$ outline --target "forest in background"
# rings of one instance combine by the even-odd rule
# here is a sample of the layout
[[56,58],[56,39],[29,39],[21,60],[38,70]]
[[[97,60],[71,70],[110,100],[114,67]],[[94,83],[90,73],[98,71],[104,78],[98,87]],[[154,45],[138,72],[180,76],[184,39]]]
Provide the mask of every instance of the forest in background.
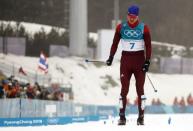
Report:
[[[158,1],[152,0],[120,0],[120,10],[119,14],[121,20],[125,20],[128,6],[132,4],[138,4],[140,8],[140,20],[146,23],[150,28],[152,36],[152,40],[156,41],[172,43],[185,46],[188,48],[192,46],[193,40],[193,31],[191,28],[193,21],[192,13],[193,11],[193,0],[162,0]],[[0,20],[12,20],[20,22],[29,22],[43,24],[60,27],[64,27],[68,29],[68,23],[69,13],[66,8],[70,8],[65,5],[69,0],[18,0],[0,0]],[[97,32],[97,30],[103,28],[107,29],[111,28],[112,20],[114,16],[113,13],[113,8],[114,4],[112,0],[88,0],[88,32]]]

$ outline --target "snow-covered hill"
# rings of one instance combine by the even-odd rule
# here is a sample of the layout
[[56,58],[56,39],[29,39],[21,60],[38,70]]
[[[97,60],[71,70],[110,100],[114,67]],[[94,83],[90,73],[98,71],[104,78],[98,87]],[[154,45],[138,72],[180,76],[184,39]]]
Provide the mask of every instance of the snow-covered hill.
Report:
[[[49,74],[53,78],[52,82],[60,82],[66,83],[70,82],[73,86],[74,96],[75,102],[79,103],[92,104],[109,105],[113,105],[118,104],[118,100],[120,92],[119,70],[120,65],[119,61],[114,61],[113,65],[110,67],[100,64],[86,63],[85,58],[75,57],[70,57],[62,58],[56,57],[48,58],[49,68]],[[160,98],[163,103],[168,104],[172,104],[175,96],[179,98],[183,97],[187,97],[189,93],[193,94],[193,75],[185,75],[175,74],[177,75],[158,74],[148,73],[155,87],[159,91],[156,93],[154,92],[152,87],[148,79],[146,79],[145,88],[145,93],[147,98],[147,103],[150,105],[152,98]],[[9,55],[3,56],[1,55],[0,59],[0,63],[3,62],[9,64],[11,63],[18,66],[18,67],[22,66],[26,70],[36,70],[39,58],[33,57],[25,57],[21,56]],[[132,75],[130,87],[130,91],[128,97],[132,104],[135,98],[136,98],[135,81],[134,77]]]
[[[3,24],[5,28],[8,25],[12,26],[10,27],[15,27],[15,29],[18,29],[16,28],[18,25],[16,24],[20,24],[19,25],[24,27],[27,33],[28,33],[32,36],[36,33],[40,31],[42,31],[42,29],[46,32],[44,33],[48,33],[50,32],[52,28],[56,28],[59,32],[60,33],[65,32],[66,30],[65,28],[52,26],[48,25],[39,24],[26,22],[22,22],[18,23],[15,21],[10,21],[0,20],[0,24]],[[96,41],[98,37],[96,33],[90,32],[88,34],[89,39],[90,38],[91,38],[95,41]]]

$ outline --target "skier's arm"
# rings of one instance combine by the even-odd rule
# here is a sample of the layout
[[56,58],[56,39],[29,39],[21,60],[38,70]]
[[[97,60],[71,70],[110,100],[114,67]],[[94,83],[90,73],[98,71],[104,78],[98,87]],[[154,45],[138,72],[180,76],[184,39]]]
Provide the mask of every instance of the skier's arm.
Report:
[[120,36],[121,24],[120,24],[116,27],[116,31],[114,35],[113,41],[110,52],[110,56],[114,57],[115,54],[117,50],[118,45],[120,40]]
[[142,68],[142,69],[144,72],[148,72],[150,64],[150,60],[152,51],[151,46],[151,38],[149,29],[147,25],[145,25],[144,28],[144,35],[145,49],[145,57],[146,59]]
[[144,28],[144,37],[145,47],[146,53],[145,51],[146,55],[145,53],[146,59],[146,60],[150,60],[152,52],[151,41],[151,37],[149,29],[147,25],[145,25]]
[[111,48],[109,57],[106,62],[107,65],[110,66],[111,66],[112,62],[113,62],[114,56],[117,50],[118,45],[120,40],[120,36],[121,24],[119,24],[116,28],[116,30],[114,35],[113,42]]

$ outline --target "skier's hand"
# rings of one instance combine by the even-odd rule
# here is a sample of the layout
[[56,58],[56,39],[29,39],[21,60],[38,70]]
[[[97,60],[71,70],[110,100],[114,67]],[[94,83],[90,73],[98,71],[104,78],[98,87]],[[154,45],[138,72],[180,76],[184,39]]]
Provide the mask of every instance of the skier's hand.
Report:
[[148,72],[149,71],[150,61],[149,60],[145,60],[144,64],[142,68],[142,69],[144,72]]
[[110,66],[112,65],[113,60],[113,56],[109,56],[109,57],[106,62],[107,65]]

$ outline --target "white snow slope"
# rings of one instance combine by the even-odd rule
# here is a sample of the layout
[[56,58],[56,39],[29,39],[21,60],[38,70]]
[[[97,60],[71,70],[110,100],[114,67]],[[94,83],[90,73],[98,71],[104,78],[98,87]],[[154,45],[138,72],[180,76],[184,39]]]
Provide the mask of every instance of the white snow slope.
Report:
[[[120,87],[121,87],[119,79],[119,71],[120,65],[119,61],[114,61],[113,65],[109,67],[101,64],[100,67],[92,63],[86,63],[85,58],[77,57],[67,57],[65,58],[53,57],[48,58],[49,69],[49,73],[52,77],[52,82],[61,82],[66,83],[70,82],[73,86],[74,96],[74,101],[78,103],[102,105],[114,105],[118,104],[118,100],[120,92]],[[159,91],[156,93],[154,92],[152,87],[148,79],[146,77],[145,88],[145,92],[147,99],[147,104],[151,103],[152,98],[159,98],[163,103],[171,105],[175,96],[179,98],[183,97],[187,97],[189,93],[193,94],[193,75],[183,75],[177,74],[173,75],[163,74],[158,74],[148,73],[148,74],[152,81],[155,87]],[[5,55],[7,56],[1,54],[0,63],[10,64],[11,62],[16,68],[22,66],[24,70],[37,71],[37,67],[39,58],[33,57],[27,57],[11,55]],[[130,84],[130,90],[128,96],[132,104],[136,97],[135,80],[133,76],[132,76]],[[116,83],[114,84],[108,84],[109,81]]]

